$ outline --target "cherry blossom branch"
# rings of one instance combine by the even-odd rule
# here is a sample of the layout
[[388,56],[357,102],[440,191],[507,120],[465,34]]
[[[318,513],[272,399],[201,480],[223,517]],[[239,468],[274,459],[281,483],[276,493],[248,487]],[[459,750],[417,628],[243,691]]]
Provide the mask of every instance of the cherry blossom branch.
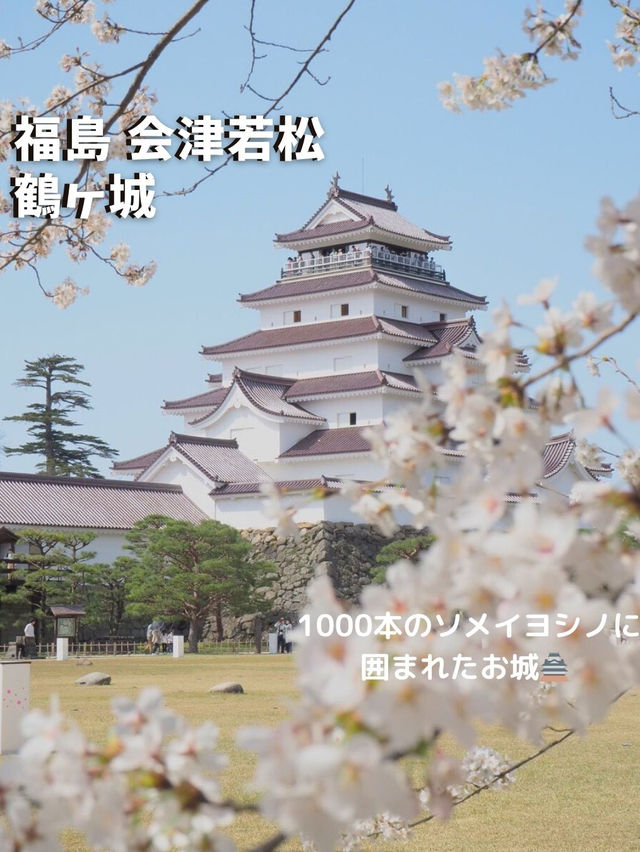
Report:
[[535,383],[559,370],[565,369],[569,364],[578,359],[584,358],[596,349],[604,342],[626,329],[636,318],[640,311],[633,311],[617,324],[603,332],[590,343],[570,354],[566,354],[555,359],[554,363],[537,374],[531,377],[521,385],[521,389],[523,390]]
[[86,7],[90,0],[79,0],[76,4],[66,11],[61,19],[56,20],[47,16],[38,10],[38,14],[45,20],[53,24],[50,30],[42,35],[26,43],[22,43],[22,38],[18,38],[20,45],[16,47],[3,43],[9,55],[35,51],[68,22],[72,22],[74,17],[80,13]]
[[[484,784],[479,786],[468,794],[452,803],[452,807],[456,807],[464,803],[483,792],[489,789],[496,783],[525,765],[535,760],[541,756],[564,742],[577,732],[572,729],[567,731],[564,735],[540,748],[537,752],[513,764],[506,769],[497,774]],[[409,827],[412,828],[425,824],[436,818],[433,813],[425,817],[409,823]]]
[[[529,58],[538,58],[539,54],[557,37],[559,33],[565,33],[566,27],[579,12],[583,0],[576,0],[573,5],[566,14],[563,19],[559,19],[558,22],[550,20],[549,25],[552,30],[546,38],[538,44],[537,48],[532,52],[524,55]],[[579,46],[578,43],[573,40],[574,46]]]
[[108,132],[118,119],[123,114],[149,72],[166,48],[180,31],[208,4],[210,0],[197,0],[188,11],[173,25],[153,48],[139,70],[126,93],[119,106],[104,125],[104,131]]
[[611,356],[601,356],[599,363],[606,363],[612,365],[616,373],[620,375],[640,393],[640,384],[635,380],[624,370],[619,366],[616,359]]

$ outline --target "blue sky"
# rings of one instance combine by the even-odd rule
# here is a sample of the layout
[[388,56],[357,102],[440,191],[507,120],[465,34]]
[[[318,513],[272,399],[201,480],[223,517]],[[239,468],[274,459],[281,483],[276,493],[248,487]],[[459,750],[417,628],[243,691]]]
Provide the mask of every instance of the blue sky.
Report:
[[[137,261],[157,260],[158,272],[145,289],[130,289],[99,263],[74,264],[61,256],[43,266],[50,287],[69,275],[92,292],[64,313],[40,296],[27,271],[0,277],[3,310],[0,368],[0,415],[19,413],[34,397],[12,386],[25,360],[56,352],[80,359],[92,384],[94,410],[82,414],[82,428],[104,438],[126,458],[161,445],[182,420],[161,415],[161,402],[202,391],[206,374],[217,367],[199,356],[199,349],[253,330],[258,314],[235,304],[236,296],[274,283],[285,255],[273,249],[273,233],[296,229],[321,204],[336,169],[343,187],[380,196],[389,182],[402,214],[429,230],[453,235],[454,251],[440,257],[454,286],[485,295],[495,304],[532,288],[540,278],[559,276],[558,302],[566,306],[580,290],[593,288],[590,257],[583,249],[584,236],[593,231],[600,196],[608,194],[621,203],[636,194],[639,121],[612,119],[607,88],[612,84],[622,103],[639,106],[637,73],[615,71],[604,42],[612,35],[616,17],[605,3],[588,9],[578,34],[585,50],[579,62],[546,62],[547,71],[560,80],[501,114],[449,114],[439,105],[436,84],[454,73],[477,73],[483,57],[499,45],[506,52],[527,49],[518,1],[447,3],[413,0],[393,5],[377,0],[359,0],[313,69],[326,86],[305,79],[284,104],[284,113],[320,116],[325,130],[323,163],[234,163],[188,197],[159,201],[155,220],[114,224],[107,245],[127,240]],[[200,33],[169,48],[148,81],[160,98],[154,113],[171,126],[180,114],[262,113],[266,106],[251,94],[238,92],[250,61],[246,2],[211,4],[197,20]],[[344,3],[305,3],[273,0],[257,7],[256,28],[262,39],[313,47]],[[1,63],[2,97],[27,96],[38,104],[55,82],[67,82],[57,60],[83,42],[81,28],[41,49]],[[164,29],[180,5],[139,0],[136,4],[113,3],[107,7],[117,21],[142,29]],[[297,55],[272,49],[268,59],[260,61],[253,84],[268,95],[280,92],[295,71]],[[41,26],[25,4],[0,2],[0,38],[10,41]],[[108,69],[124,65],[152,46],[148,38],[127,35],[119,45],[98,46],[95,52]],[[149,164],[160,190],[189,184],[199,171],[192,163]],[[17,444],[25,436],[19,424],[1,423],[0,443]],[[637,353],[619,344],[606,350],[635,372]],[[0,469],[33,471],[35,458],[0,458]],[[9,192],[5,174],[1,191]]]

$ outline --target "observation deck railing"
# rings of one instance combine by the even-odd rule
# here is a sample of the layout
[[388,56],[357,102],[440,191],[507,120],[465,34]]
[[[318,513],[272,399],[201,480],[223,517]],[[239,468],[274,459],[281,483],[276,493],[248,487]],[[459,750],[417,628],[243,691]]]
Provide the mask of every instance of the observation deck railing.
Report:
[[445,270],[430,258],[409,257],[374,247],[346,252],[336,251],[321,257],[290,259],[281,271],[281,277],[285,279],[354,268],[373,267],[403,272],[444,283],[446,279]]

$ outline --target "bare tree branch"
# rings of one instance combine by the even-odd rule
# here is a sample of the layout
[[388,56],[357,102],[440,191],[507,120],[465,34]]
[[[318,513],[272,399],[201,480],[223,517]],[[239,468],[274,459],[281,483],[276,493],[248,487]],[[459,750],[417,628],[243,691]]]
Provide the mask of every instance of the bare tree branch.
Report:
[[[626,119],[627,118],[640,115],[640,111],[631,109],[626,107],[621,104],[613,92],[613,88],[609,87],[610,104],[613,117],[618,120]],[[621,111],[616,114],[616,107]]]

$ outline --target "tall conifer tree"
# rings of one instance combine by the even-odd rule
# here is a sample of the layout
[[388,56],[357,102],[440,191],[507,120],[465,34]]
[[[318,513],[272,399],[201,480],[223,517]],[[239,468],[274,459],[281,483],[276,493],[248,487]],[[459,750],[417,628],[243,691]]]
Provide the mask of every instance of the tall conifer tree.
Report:
[[77,377],[85,368],[73,358],[57,354],[25,362],[24,376],[14,383],[20,387],[41,389],[44,397],[43,401],[31,403],[22,414],[3,418],[8,421],[23,422],[29,424],[27,431],[33,439],[19,446],[3,448],[6,455],[37,455],[43,457],[36,467],[38,471],[54,476],[102,477],[99,471],[91,462],[91,456],[110,459],[119,454],[102,440],[94,436],[70,431],[78,425],[70,416],[76,409],[91,409],[89,394],[81,388],[91,387],[89,383]]

